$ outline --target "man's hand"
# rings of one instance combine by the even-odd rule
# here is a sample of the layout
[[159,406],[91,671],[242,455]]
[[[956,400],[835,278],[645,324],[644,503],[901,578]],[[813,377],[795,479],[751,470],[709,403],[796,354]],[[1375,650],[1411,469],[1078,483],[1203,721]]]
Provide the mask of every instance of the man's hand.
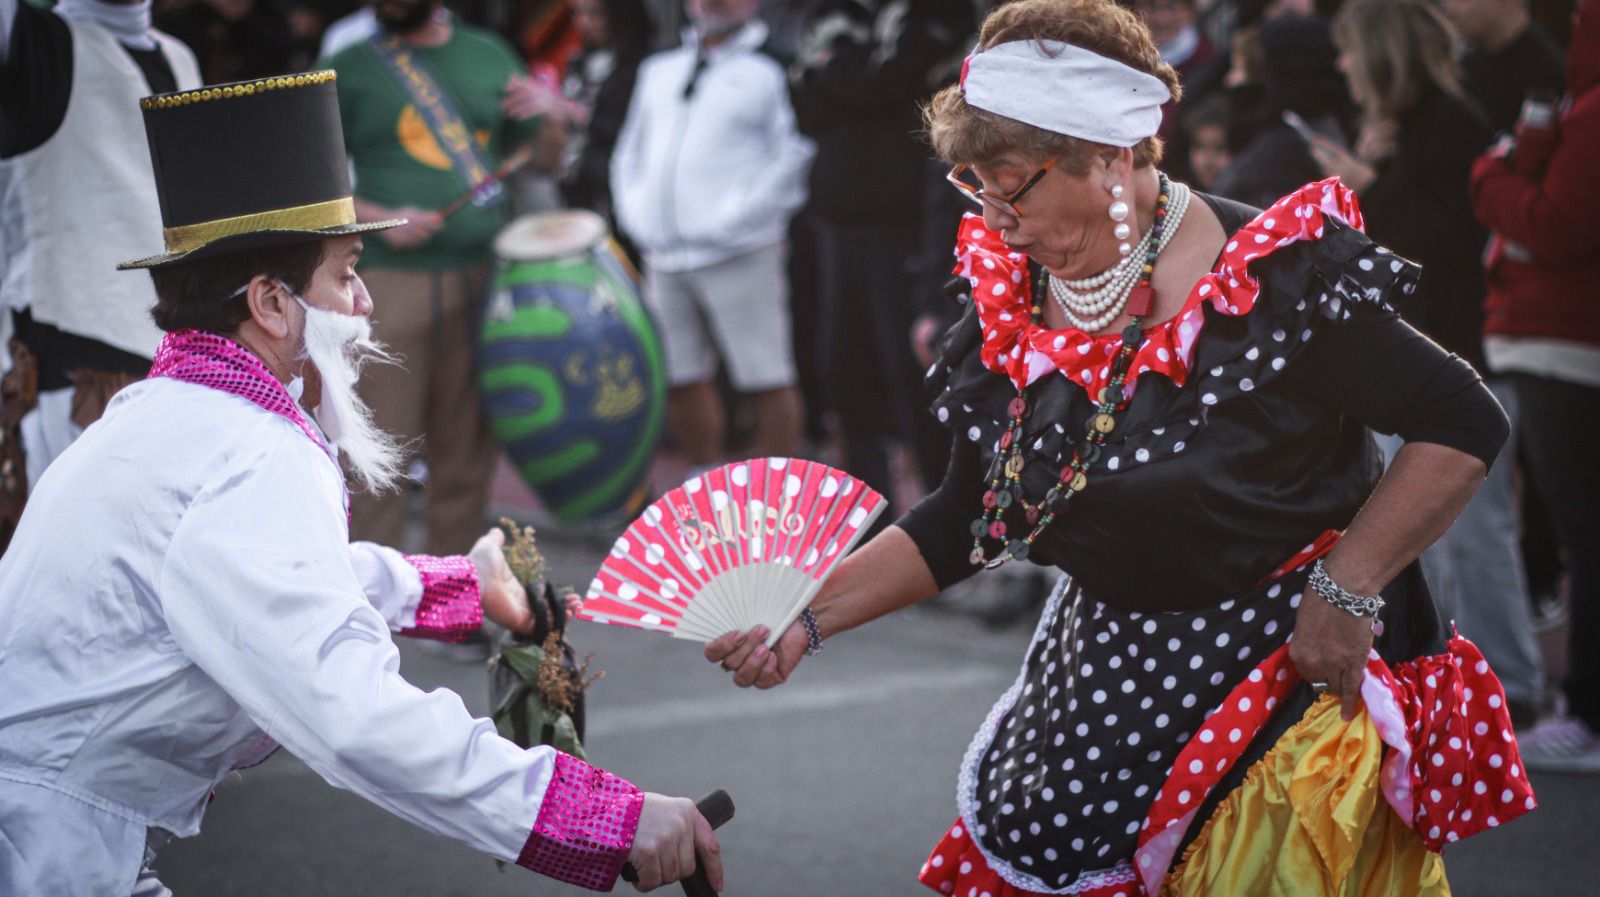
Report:
[[424,210],[412,207],[393,210],[387,217],[402,218],[408,219],[408,223],[402,226],[379,232],[378,236],[395,249],[407,249],[419,246],[427,242],[442,227],[443,217],[437,212]]
[[529,598],[522,584],[515,579],[505,559],[503,549],[505,535],[499,528],[492,528],[474,544],[468,555],[477,570],[481,601],[485,616],[497,624],[522,635],[531,632],[535,626],[535,619],[529,605]]
[[1330,604],[1308,586],[1302,595],[1289,652],[1290,659],[1305,681],[1328,683],[1327,693],[1340,696],[1342,704],[1341,717],[1346,721],[1353,719],[1360,707],[1360,690],[1368,657],[1373,642],[1372,619],[1355,616]]
[[708,661],[720,664],[724,670],[733,673],[733,681],[737,686],[765,689],[784,683],[803,657],[808,643],[807,635],[801,623],[796,620],[782,635],[773,649],[769,650],[765,644],[770,632],[766,626],[758,626],[746,633],[730,632],[705,645],[704,655]]
[[512,75],[506,83],[501,109],[510,119],[523,120],[540,116],[549,116],[579,127],[587,121],[587,112],[582,105],[569,100],[535,80],[523,75]]
[[713,890],[723,890],[723,871],[718,842],[710,825],[698,811],[691,800],[646,792],[632,846],[627,859],[638,877],[633,886],[640,891],[645,891],[686,878],[694,872],[698,862],[702,862]]

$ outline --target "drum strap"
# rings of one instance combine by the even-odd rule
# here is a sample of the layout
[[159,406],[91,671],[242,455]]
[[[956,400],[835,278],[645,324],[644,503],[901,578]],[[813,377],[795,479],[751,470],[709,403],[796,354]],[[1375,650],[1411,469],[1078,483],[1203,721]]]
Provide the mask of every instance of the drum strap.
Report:
[[481,207],[491,206],[503,198],[504,190],[499,180],[493,177],[494,167],[483,153],[450,94],[427,62],[396,36],[380,32],[369,39],[368,45],[391,79],[410,100],[439,146],[451,161],[452,168],[467,190],[472,191],[472,204]]

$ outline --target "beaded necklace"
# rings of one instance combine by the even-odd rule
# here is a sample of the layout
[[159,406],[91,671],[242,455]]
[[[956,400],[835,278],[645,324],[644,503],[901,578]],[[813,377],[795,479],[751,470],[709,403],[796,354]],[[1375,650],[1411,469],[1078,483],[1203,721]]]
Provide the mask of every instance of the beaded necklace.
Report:
[[[1145,245],[1145,260],[1127,306],[1134,319],[1122,332],[1122,341],[1112,363],[1111,380],[1096,398],[1096,411],[1089,417],[1084,440],[1075,447],[1070,463],[1060,469],[1058,480],[1037,504],[1030,503],[1023,494],[1021,475],[1027,463],[1021,452],[1022,425],[1030,408],[1025,387],[1019,387],[1018,394],[1008,405],[1010,420],[986,476],[990,486],[982,498],[983,513],[969,525],[974,540],[968,561],[991,570],[1013,560],[1026,560],[1037,537],[1059,516],[1064,514],[1071,499],[1087,487],[1087,468],[1101,456],[1105,439],[1116,427],[1115,411],[1122,400],[1123,387],[1133,357],[1144,337],[1141,322],[1153,303],[1152,277],[1157,255],[1166,243],[1162,239],[1172,187],[1163,173],[1150,238]],[[1002,512],[1019,502],[1032,529],[1025,537],[1008,539]],[[1049,273],[1042,268],[1034,283],[1031,313],[1036,326],[1042,321],[1042,302],[1048,288]],[[985,537],[1002,543],[1001,549],[991,560],[982,545]]]

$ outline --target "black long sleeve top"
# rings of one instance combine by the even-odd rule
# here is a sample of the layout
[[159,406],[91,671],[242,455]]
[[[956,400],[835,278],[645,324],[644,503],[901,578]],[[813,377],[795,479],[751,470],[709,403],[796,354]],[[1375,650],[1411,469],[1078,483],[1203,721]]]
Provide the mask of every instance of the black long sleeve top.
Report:
[[[1097,600],[1138,611],[1178,611],[1215,605],[1246,591],[1326,530],[1345,528],[1375,488],[1382,461],[1368,429],[1457,448],[1490,463],[1509,432],[1505,416],[1470,365],[1428,340],[1400,318],[1393,305],[1414,290],[1419,270],[1351,228],[1330,220],[1323,238],[1282,248],[1250,266],[1263,286],[1254,309],[1237,318],[1207,310],[1188,379],[1181,388],[1160,374],[1146,373],[1088,476],[1089,484],[1033,545],[1029,560],[1065,569]],[[978,319],[971,310],[951,332],[944,357],[930,374],[935,409],[956,432],[953,456],[943,484],[897,522],[910,535],[942,588],[972,574],[970,522],[983,514],[982,498],[1015,387],[981,363]],[[1055,481],[1095,408],[1081,387],[1059,375],[1046,375],[1027,389],[1032,410],[1021,437],[1027,459],[1021,482],[1030,501],[1037,501]],[[1251,217],[1253,209],[1202,196],[1231,232]],[[1031,529],[1015,504],[1005,515],[1011,533]]]

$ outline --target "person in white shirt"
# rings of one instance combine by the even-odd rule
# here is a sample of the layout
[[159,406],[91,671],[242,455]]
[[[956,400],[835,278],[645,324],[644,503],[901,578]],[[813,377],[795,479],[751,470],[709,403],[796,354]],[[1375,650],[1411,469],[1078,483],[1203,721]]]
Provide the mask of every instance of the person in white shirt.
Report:
[[21,418],[18,435],[26,453],[26,476],[16,484],[31,487],[46,467],[97,416],[116,389],[144,375],[161,336],[147,315],[156,298],[147,279],[118,277],[113,266],[158,238],[160,217],[137,107],[140,96],[201,87],[201,74],[194,53],[179,40],[151,27],[151,0],[62,0],[49,10],[22,0],[0,0],[0,310],[0,333],[15,337],[36,361],[37,404]]
[[518,748],[446,690],[423,692],[402,679],[392,633],[459,640],[488,617],[517,631],[532,628],[527,598],[506,567],[497,535],[483,538],[468,557],[422,557],[348,539],[348,491],[341,459],[360,486],[380,490],[397,479],[399,453],[354,391],[362,362],[386,358],[369,337],[373,303],[355,270],[362,234],[403,222],[355,223],[332,72],[318,72],[146,98],[142,102],[168,253],[123,265],[151,269],[157,300],[152,315],[165,333],[148,378],[127,388],[42,477],[0,567],[0,819],[0,894],[167,895],[150,867],[155,848],[170,838],[195,835],[215,783],[285,747],[324,777],[422,828],[563,881],[606,891],[630,862],[641,891],[686,876],[700,863],[719,889],[722,871],[715,837],[689,801],[655,794],[549,747]]
[[669,420],[689,460],[700,467],[722,458],[726,418],[713,380],[719,355],[736,390],[756,395],[756,448],[761,454],[787,456],[799,450],[801,409],[791,342],[786,262],[788,222],[806,200],[805,181],[814,148],[797,130],[783,66],[762,52],[768,26],[752,19],[759,0],[689,0],[692,27],[685,29],[683,46],[648,57],[640,67],[634,94],[612,159],[611,186],[617,222],[641,251],[646,278],[645,297],[661,328],[669,386]]

